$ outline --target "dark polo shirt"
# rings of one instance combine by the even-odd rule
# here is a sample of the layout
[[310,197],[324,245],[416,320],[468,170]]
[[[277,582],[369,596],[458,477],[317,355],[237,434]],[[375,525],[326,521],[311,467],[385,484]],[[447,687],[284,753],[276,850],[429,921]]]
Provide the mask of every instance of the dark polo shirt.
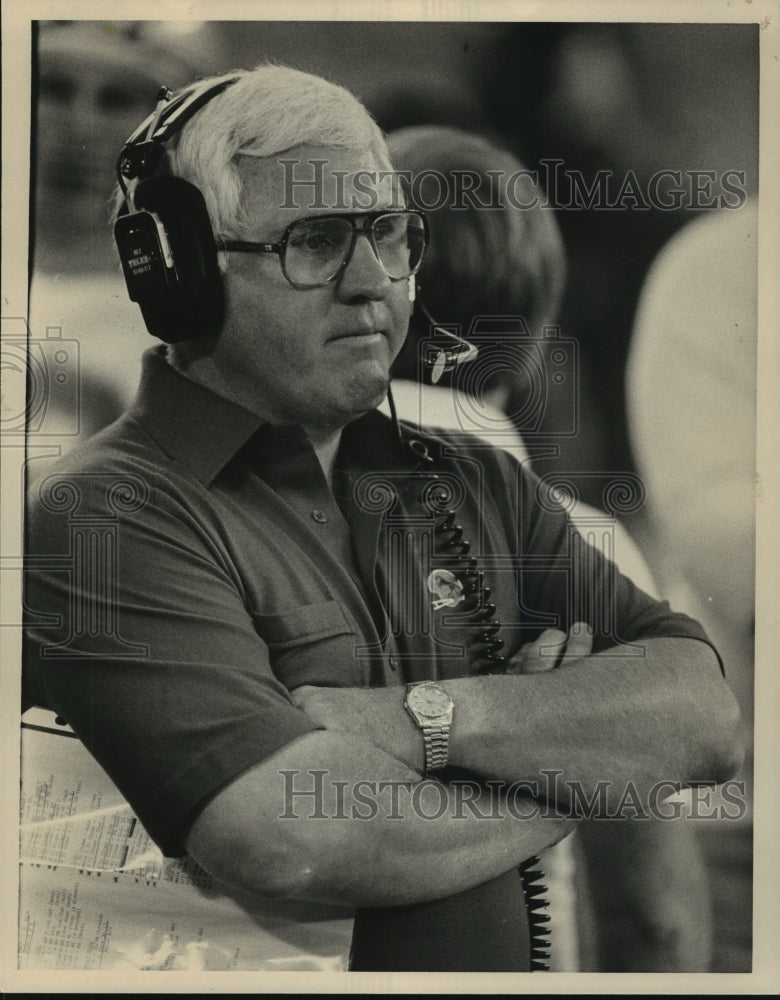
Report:
[[[441,530],[447,509],[452,509],[487,584],[508,655],[543,629],[588,619],[595,631],[594,651],[652,636],[685,636],[708,641],[698,624],[638,590],[583,541],[533,476],[508,456],[473,441],[403,430],[403,445],[388,418],[373,412],[344,429],[333,492],[300,428],[276,428],[173,371],[159,348],[147,352],[138,399],[125,416],[48,470],[29,490],[26,603],[30,625],[24,654],[27,698],[62,715],[104,767],[165,854],[182,853],[182,834],[199,807],[226,783],[314,727],[287,695],[297,685],[371,686],[466,675],[472,669],[480,625],[457,608],[437,606],[430,582],[433,569],[458,570],[466,565],[451,532]],[[516,871],[440,904],[372,911],[356,924],[356,968],[523,969],[527,960],[527,930]],[[422,439],[431,461],[421,461],[407,441]]]

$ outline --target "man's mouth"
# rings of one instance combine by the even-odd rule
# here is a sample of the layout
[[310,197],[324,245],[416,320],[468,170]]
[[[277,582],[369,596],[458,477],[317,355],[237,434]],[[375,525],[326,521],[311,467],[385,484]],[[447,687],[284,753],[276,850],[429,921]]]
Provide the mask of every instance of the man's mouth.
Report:
[[371,327],[373,328],[360,328],[337,334],[328,339],[332,341],[366,340],[377,337],[382,336],[384,331]]

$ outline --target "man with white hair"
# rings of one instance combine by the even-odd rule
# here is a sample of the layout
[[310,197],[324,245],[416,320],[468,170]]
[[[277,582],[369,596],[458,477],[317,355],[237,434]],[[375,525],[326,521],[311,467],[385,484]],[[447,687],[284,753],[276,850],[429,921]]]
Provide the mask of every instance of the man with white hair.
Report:
[[[188,853],[224,884],[266,896],[341,904],[356,908],[352,969],[523,971],[537,963],[544,941],[527,933],[535,890],[524,893],[518,867],[572,828],[574,788],[590,797],[605,781],[619,799],[629,786],[647,806],[659,788],[724,780],[739,760],[738,715],[711,645],[697,623],[645,595],[577,537],[565,513],[509,455],[416,430],[378,412],[407,333],[413,282],[428,236],[423,215],[403,205],[379,129],[353,95],[321,79],[278,66],[260,66],[167,97],[127,144],[118,165],[124,200],[115,231],[128,286],[151,331],[168,343],[147,352],[138,398],[126,415],[60,462],[30,496],[27,606],[40,623],[29,631],[26,662],[27,697],[64,717],[119,787],[165,854]],[[72,530],[112,523],[111,545],[72,546]],[[452,573],[451,599],[438,608],[428,581],[441,569]],[[533,669],[546,656],[558,669]]]

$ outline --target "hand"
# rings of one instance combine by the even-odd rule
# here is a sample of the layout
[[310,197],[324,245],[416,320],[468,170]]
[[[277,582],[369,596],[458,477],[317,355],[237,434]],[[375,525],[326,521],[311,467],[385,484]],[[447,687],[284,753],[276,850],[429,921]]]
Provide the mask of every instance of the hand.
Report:
[[509,662],[506,674],[526,674],[546,672],[571,661],[590,655],[592,649],[593,637],[588,625],[582,622],[576,622],[571,628],[568,634],[559,629],[547,629],[535,640],[522,646]]

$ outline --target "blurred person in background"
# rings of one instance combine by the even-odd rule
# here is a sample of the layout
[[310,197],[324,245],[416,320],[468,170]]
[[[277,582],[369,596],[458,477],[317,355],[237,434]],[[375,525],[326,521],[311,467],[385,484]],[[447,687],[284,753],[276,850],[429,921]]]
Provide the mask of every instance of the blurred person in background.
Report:
[[[556,213],[567,247],[570,272],[560,322],[581,344],[582,399],[593,433],[562,443],[560,462],[562,469],[635,469],[627,425],[624,375],[638,295],[652,259],[677,230],[711,202],[726,194],[722,180],[749,194],[758,191],[759,23],[559,23],[515,23],[498,40],[492,58],[475,78],[486,112],[484,120],[530,168],[538,168],[545,158],[561,159],[560,201],[566,205],[570,191],[563,174],[577,170],[590,186],[600,171],[608,173],[612,198],[627,177],[634,176],[639,191],[647,196],[649,181],[659,171],[680,171],[683,199],[663,198],[665,206],[627,202],[626,210],[562,210]],[[685,171],[699,172],[700,196],[693,191],[697,181]]]
[[717,640],[745,722],[747,755],[740,778],[746,783],[748,810],[740,823],[728,824],[728,838],[705,827],[699,832],[719,876],[712,881],[715,917],[722,943],[722,969],[749,969],[751,940],[752,806],[756,520],[756,500],[761,490],[756,463],[758,240],[758,200],[752,196],[740,210],[708,213],[683,227],[659,252],[645,280],[636,317],[626,374],[630,437],[648,494],[645,549],[665,592],[676,605],[699,617]]
[[[524,166],[516,157],[482,136],[441,125],[400,128],[387,139],[392,161],[426,209],[432,238],[418,278],[417,301],[405,350],[394,367],[393,396],[400,416],[411,421],[475,434],[530,462],[550,455],[550,437],[540,437],[517,417],[527,412],[526,397],[543,388],[529,384],[535,367],[521,363],[530,349],[554,350],[558,339],[542,340],[542,331],[557,320],[566,282],[566,254],[554,214],[538,206],[526,210],[518,206],[544,200],[542,191],[523,177]],[[556,971],[707,971],[710,958],[710,922],[707,877],[691,823],[623,819],[611,822],[601,819],[582,824],[576,835],[544,852],[542,859],[552,909],[551,963]],[[446,374],[438,385],[426,384],[425,345],[432,342],[432,319],[467,338],[488,317],[525,319],[526,329],[520,338],[511,332],[480,341],[478,359]],[[644,590],[657,596],[655,579],[633,537],[613,517],[580,501],[569,505],[570,514],[580,532],[614,551],[604,551]]]
[[741,210],[709,213],[682,228],[659,253],[646,279],[637,313],[627,371],[630,436],[648,492],[648,552],[666,589],[709,621],[714,632],[722,636],[723,649],[734,648],[735,683],[740,689],[745,722],[753,716],[752,661],[755,603],[756,397],[758,262],[758,200],[752,197]]

